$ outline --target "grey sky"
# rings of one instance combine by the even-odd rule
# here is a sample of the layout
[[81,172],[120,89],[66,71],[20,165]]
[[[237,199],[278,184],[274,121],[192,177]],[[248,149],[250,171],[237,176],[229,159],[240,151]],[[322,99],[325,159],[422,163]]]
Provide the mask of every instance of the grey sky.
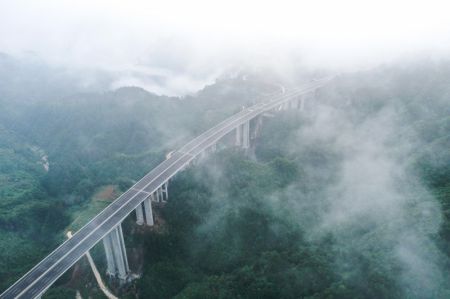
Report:
[[403,0],[359,1],[354,0],[332,1],[317,0],[313,1],[205,1],[201,0],[183,1],[158,1],[72,0],[62,1],[50,0],[32,1],[18,0],[12,1],[0,0],[0,51],[16,55],[32,52],[53,64],[84,68],[100,68],[120,72],[123,84],[150,84],[149,88],[163,93],[168,91],[154,83],[139,82],[146,73],[170,79],[169,87],[182,93],[185,86],[195,89],[216,76],[224,69],[237,65],[255,66],[265,65],[284,68],[304,64],[323,67],[344,68],[365,67],[400,57],[418,55],[445,55],[450,48],[450,19],[445,1],[430,0],[426,1]]

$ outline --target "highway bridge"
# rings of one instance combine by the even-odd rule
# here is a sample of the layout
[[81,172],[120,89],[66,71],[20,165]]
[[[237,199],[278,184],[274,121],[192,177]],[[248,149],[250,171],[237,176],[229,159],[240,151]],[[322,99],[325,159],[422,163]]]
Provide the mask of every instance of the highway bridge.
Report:
[[168,200],[168,181],[187,166],[190,162],[210,148],[215,148],[216,143],[226,135],[236,131],[235,145],[249,149],[250,143],[251,128],[257,129],[260,124],[263,115],[268,112],[283,109],[303,109],[306,100],[315,94],[316,90],[333,78],[329,77],[310,82],[298,88],[279,94],[268,100],[244,109],[198,136],[176,151],[172,152],[170,156],[147,174],[90,221],[70,238],[63,243],[27,273],[0,295],[0,299],[27,298],[39,298],[50,286],[95,245],[103,239],[107,264],[107,274],[125,282],[130,274],[121,225],[122,221],[135,210],[138,225],[153,225],[152,202],[159,202]]

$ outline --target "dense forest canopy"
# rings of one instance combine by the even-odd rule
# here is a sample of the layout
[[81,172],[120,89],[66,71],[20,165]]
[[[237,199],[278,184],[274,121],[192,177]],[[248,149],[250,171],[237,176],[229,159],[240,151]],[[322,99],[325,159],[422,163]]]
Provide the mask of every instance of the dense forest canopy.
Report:
[[152,233],[145,240],[146,256],[152,261],[146,264],[143,278],[138,283],[142,297],[181,298],[447,298],[450,294],[449,223],[450,179],[450,111],[448,93],[449,65],[423,65],[407,68],[393,67],[341,77],[317,94],[317,104],[306,113],[287,111],[265,122],[261,137],[257,141],[255,156],[248,157],[241,152],[225,150],[176,178],[172,199],[162,211],[169,231],[162,235]]
[[[450,294],[450,168],[450,62],[423,61],[415,64],[385,66],[363,72],[343,74],[317,93],[314,103],[308,104],[304,113],[296,110],[281,111],[265,119],[261,133],[250,152],[219,145],[218,151],[179,174],[170,184],[170,201],[163,207],[156,207],[158,229],[136,230],[133,214],[123,223],[129,255],[142,255],[142,277],[119,291],[123,298],[302,298],[448,298]],[[258,97],[277,90],[273,86],[239,76],[222,79],[193,95],[180,98],[157,96],[134,86],[106,92],[78,87],[71,76],[61,75],[52,80],[53,70],[24,71],[24,66],[6,56],[0,56],[0,72],[10,80],[0,84],[0,287],[3,291],[64,239],[64,232],[83,210],[88,208],[99,188],[112,185],[120,192],[164,159],[165,154],[222,119],[253,103]],[[86,279],[90,284],[74,283],[70,272],[45,294],[45,298],[66,298],[74,295],[75,288],[94,298],[103,298],[93,283],[89,268],[85,267]],[[37,89],[32,96],[15,90],[30,83]],[[94,248],[93,253],[101,268],[105,266],[101,248]],[[42,74],[46,75],[28,77],[22,74]]]

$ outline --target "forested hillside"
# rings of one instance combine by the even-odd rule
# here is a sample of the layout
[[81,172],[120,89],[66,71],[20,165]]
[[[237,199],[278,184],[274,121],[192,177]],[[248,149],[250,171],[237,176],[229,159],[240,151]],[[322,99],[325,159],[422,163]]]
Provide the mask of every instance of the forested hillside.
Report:
[[450,234],[450,171],[449,88],[446,83],[450,77],[449,65],[417,65],[411,68],[393,67],[341,77],[317,95],[317,103],[306,112],[287,111],[265,121],[261,137],[257,140],[255,156],[232,150],[224,150],[178,176],[172,185],[172,198],[161,211],[166,230],[139,236],[145,247],[145,265],[143,278],[137,282],[139,297],[144,298],[446,298],[450,296]]
[[62,203],[50,197],[41,183],[45,173],[39,152],[17,136],[0,125],[0,250],[1,254],[0,279],[2,289],[14,282],[17,277],[25,272],[39,261],[40,257],[47,252],[49,248],[55,247],[59,241],[58,234],[68,223],[68,216],[64,211]]
[[[307,105],[306,111],[281,111],[265,119],[261,133],[249,152],[219,145],[218,151],[179,174],[170,184],[170,201],[164,206],[155,207],[157,226],[153,229],[136,229],[133,214],[124,222],[125,238],[130,259],[141,258],[142,277],[120,290],[110,285],[125,298],[448,298],[450,294],[450,93],[450,63],[428,61],[416,64],[387,66],[368,71],[342,75],[316,94],[315,102]],[[180,98],[157,96],[134,86],[106,92],[79,91],[61,93],[60,97],[27,101],[10,93],[1,93],[0,130],[0,258],[0,288],[4,289],[65,238],[62,233],[78,219],[78,215],[91,207],[94,199],[104,186],[115,186],[110,190],[122,191],[161,161],[167,153],[192,137],[252,102],[255,97],[276,91],[275,86],[236,77],[220,80],[196,94]],[[84,297],[102,298],[89,273],[75,284],[70,273],[45,294],[48,299],[74,295],[74,285]],[[101,247],[92,250],[101,270],[105,267]]]
[[91,207],[91,199],[102,186],[115,186],[122,191],[164,159],[166,154],[202,130],[239,110],[251,100],[265,93],[277,91],[274,87],[254,80],[244,81],[239,78],[223,79],[194,95],[181,98],[158,96],[136,87],[127,87],[112,91],[99,92],[108,81],[104,77],[94,78],[100,84],[86,88],[80,81],[80,74],[58,69],[50,68],[43,63],[18,61],[4,54],[0,58],[0,77],[5,78],[0,84],[0,246],[1,250],[0,289],[5,289],[66,238],[63,231],[73,220],[79,228],[79,213]]

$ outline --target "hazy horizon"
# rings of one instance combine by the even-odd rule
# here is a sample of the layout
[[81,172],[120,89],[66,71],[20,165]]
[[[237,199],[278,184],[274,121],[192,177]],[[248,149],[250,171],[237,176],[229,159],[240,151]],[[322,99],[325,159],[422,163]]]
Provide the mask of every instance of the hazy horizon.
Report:
[[36,2],[20,1],[9,2],[0,0],[0,51],[22,59],[34,59],[55,66],[84,71],[89,70],[102,70],[116,77],[111,87],[136,85],[158,94],[181,95],[199,90],[226,71],[238,69],[268,68],[279,74],[288,74],[300,68],[317,68],[338,72],[363,69],[394,61],[421,58],[432,59],[449,58],[450,40],[450,23],[444,1],[319,1],[232,1],[222,2],[200,1],[110,1],[55,1],[49,0]]

